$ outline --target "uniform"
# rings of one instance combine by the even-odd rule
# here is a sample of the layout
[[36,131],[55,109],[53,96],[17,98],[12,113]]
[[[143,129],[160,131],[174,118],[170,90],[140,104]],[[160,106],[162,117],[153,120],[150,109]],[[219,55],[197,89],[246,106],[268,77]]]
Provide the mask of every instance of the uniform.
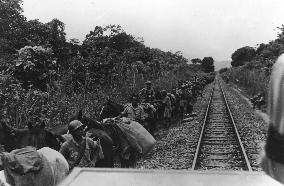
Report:
[[178,91],[179,101],[179,106],[182,113],[185,113],[185,110],[187,106],[188,101],[187,99],[186,90],[182,89]]
[[154,101],[155,97],[155,92],[153,88],[150,89],[144,88],[140,91],[139,96],[142,101],[143,102],[147,102],[149,103]]
[[[75,166],[84,167],[95,167],[95,164],[98,157],[103,158],[103,153],[101,147],[95,142],[91,139],[87,137],[83,137],[82,144],[78,144],[73,138],[63,143],[61,148],[59,152],[65,157],[71,169]],[[80,161],[78,165],[75,165],[76,160],[77,160],[80,153],[80,148],[82,145],[86,145],[84,154]]]
[[145,114],[144,115],[144,111],[143,109],[139,104],[137,107],[133,107],[132,104],[129,104],[122,113],[122,115],[126,115],[125,114],[128,116],[125,116],[133,120],[138,121],[138,122],[143,120],[145,118],[143,118]]
[[165,96],[162,101],[162,102],[165,106],[164,113],[163,117],[166,118],[171,118],[171,100],[169,96]]

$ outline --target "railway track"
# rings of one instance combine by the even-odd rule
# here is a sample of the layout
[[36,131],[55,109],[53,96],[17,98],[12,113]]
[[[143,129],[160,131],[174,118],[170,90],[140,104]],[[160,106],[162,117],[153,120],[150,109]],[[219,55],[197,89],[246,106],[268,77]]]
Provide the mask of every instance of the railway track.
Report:
[[214,87],[212,90],[208,106],[206,112],[202,128],[192,166],[192,170],[245,170],[252,171],[249,161],[243,146],[237,129],[231,113],[221,86],[218,80],[216,78]]

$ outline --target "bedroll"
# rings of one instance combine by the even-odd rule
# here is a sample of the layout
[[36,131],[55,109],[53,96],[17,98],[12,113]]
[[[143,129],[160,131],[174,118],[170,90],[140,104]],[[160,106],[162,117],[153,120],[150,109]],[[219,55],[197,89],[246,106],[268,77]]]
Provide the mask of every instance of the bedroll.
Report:
[[131,136],[131,138],[137,139],[136,140],[142,151],[140,152],[144,155],[145,155],[153,149],[156,143],[156,141],[154,138],[142,125],[135,121],[133,121],[128,118],[121,118],[121,120],[117,123],[120,127],[125,133],[126,135]]

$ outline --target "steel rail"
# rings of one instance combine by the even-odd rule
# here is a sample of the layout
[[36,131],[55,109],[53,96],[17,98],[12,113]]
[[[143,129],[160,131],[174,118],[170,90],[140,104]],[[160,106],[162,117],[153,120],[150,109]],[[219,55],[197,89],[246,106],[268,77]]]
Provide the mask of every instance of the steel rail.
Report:
[[219,80],[217,80],[221,90],[223,96],[226,104],[226,107],[229,113],[230,117],[231,120],[238,140],[237,140],[240,147],[241,148],[243,157],[245,160],[248,171],[252,171],[252,169],[248,159],[248,157],[245,150],[243,145],[237,128],[233,117],[227,101],[226,95],[225,95],[222,87]]
[[231,111],[228,104],[227,99],[219,80],[216,77],[214,86],[215,85],[212,89],[208,103],[206,110],[205,116],[204,118],[202,127],[199,138],[195,154],[191,169],[191,170],[195,170],[197,166],[195,165],[198,163],[198,159],[201,148],[202,142],[204,137],[204,133],[206,126],[208,118],[209,112],[210,107],[212,103],[213,94],[215,89],[216,84],[220,86],[219,87],[221,91],[222,97],[224,101],[226,108],[226,109],[228,112],[229,118],[231,122],[232,126],[232,128],[237,138],[236,140],[239,147],[241,151],[241,156],[244,161],[245,159],[245,169],[249,171],[252,171],[251,165],[250,164],[246,153],[243,145],[238,131]]
[[214,91],[214,85],[211,91],[210,97],[208,103],[205,115],[203,122],[203,123],[200,135],[197,146],[194,158],[192,165],[192,166],[191,170],[195,170],[196,165],[198,156],[200,149],[201,144],[204,131],[206,123],[208,117],[209,109],[211,104]]

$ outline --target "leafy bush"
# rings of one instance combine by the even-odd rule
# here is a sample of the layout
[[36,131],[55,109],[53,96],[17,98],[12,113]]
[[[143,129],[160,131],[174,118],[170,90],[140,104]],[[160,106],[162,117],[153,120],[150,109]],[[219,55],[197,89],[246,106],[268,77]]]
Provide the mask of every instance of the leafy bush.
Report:
[[207,73],[212,72],[214,72],[215,67],[214,66],[214,59],[211,57],[204,57],[201,64],[203,68],[203,71]]
[[51,48],[45,48],[41,46],[33,46],[35,47],[28,46],[24,46],[26,47],[20,49],[19,51],[19,55],[18,60],[16,60],[15,68],[15,72],[14,73],[16,78],[22,83],[24,88],[27,88],[32,85],[33,86],[41,90],[47,90],[47,84],[51,82],[51,80],[55,78],[56,74],[56,61],[52,56],[53,53]]
[[243,65],[245,61],[249,61],[253,59],[255,57],[256,53],[255,49],[251,47],[245,46],[247,47],[243,47],[238,49],[233,53],[231,57],[232,59],[231,65],[234,67],[241,66]]
[[229,69],[227,68],[221,68],[219,71],[220,75],[221,74],[227,71]]

